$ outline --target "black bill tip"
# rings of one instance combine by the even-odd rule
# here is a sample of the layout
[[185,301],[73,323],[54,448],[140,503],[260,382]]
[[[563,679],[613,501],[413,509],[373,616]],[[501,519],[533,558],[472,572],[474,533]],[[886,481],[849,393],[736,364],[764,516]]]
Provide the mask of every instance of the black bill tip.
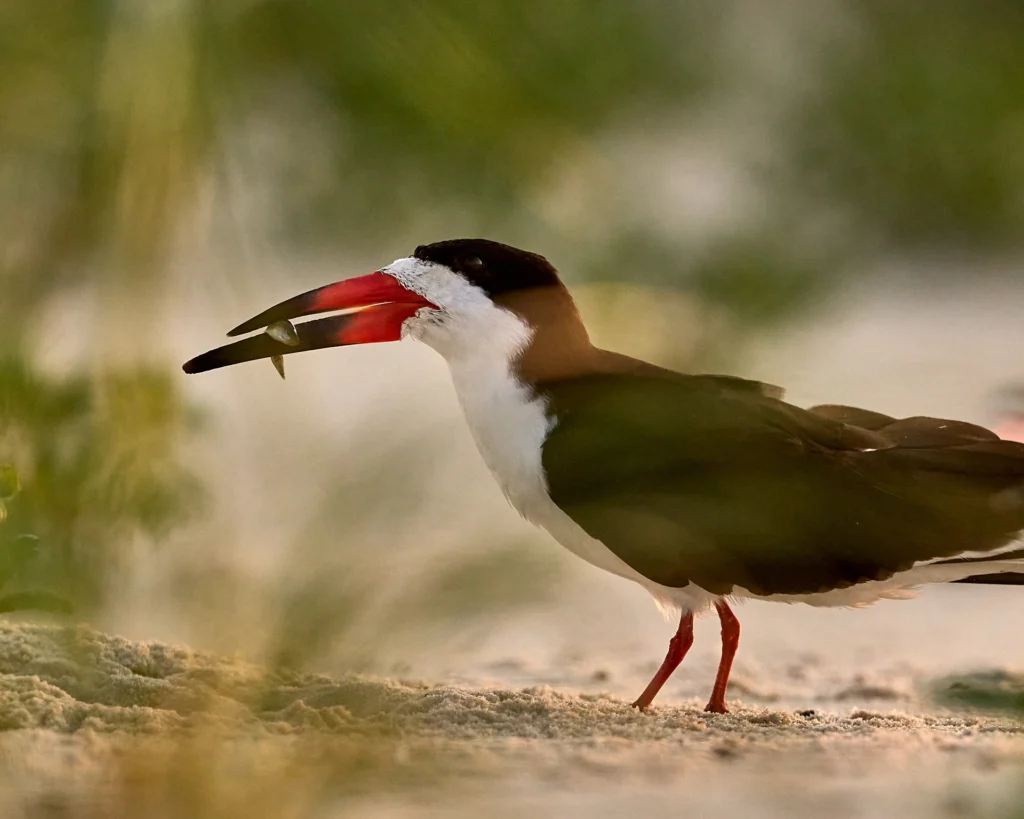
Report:
[[206,352],[188,361],[181,367],[186,374],[196,374],[248,361],[281,356],[337,345],[344,330],[355,318],[351,315],[340,315],[312,321],[295,326],[298,344],[284,344],[264,332]]

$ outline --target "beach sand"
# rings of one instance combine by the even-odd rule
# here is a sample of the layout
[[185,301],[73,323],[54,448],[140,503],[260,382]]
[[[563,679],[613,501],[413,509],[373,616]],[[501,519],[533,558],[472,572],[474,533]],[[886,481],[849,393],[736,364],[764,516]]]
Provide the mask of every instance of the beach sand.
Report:
[[894,677],[889,685],[852,676],[845,686],[823,685],[814,700],[796,708],[787,693],[799,681],[805,698],[817,666],[812,658],[790,658],[788,679],[761,679],[762,695],[740,679],[733,714],[705,715],[696,699],[673,697],[642,715],[609,689],[607,674],[594,669],[585,685],[501,685],[496,678],[529,676],[524,666],[511,661],[492,664],[490,684],[468,685],[356,675],[331,676],[266,670],[257,665],[162,643],[131,641],[87,628],[8,623],[0,625],[0,715],[4,816],[36,816],[56,805],[66,815],[229,815],[243,809],[264,815],[461,816],[728,815],[928,816],[999,815],[1017,800],[1024,804],[1024,724],[1008,715],[970,710],[955,698],[981,691],[1017,698],[1023,682],[1010,672],[953,680]]

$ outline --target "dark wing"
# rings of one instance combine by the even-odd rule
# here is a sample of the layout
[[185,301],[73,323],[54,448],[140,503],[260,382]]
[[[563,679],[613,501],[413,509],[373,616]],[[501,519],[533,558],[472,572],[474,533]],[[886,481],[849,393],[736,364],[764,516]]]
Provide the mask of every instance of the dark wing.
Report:
[[876,430],[889,424],[894,423],[897,419],[881,413],[843,405],[819,405],[809,408],[809,411],[826,418],[842,423],[870,430]]
[[996,433],[983,427],[965,422],[919,416],[903,419],[897,419],[880,413],[842,405],[820,405],[811,408],[807,411],[828,419],[880,433],[897,446],[920,448],[925,447],[949,447],[972,442],[1001,440]]
[[702,387],[715,391],[757,395],[781,400],[785,394],[783,388],[763,382],[750,380],[735,376],[711,374],[691,375],[686,376],[672,372],[674,379],[684,378],[690,382],[691,386]]
[[587,531],[645,577],[672,588],[693,582],[714,593],[728,594],[736,584],[758,594],[813,593],[887,577],[920,561],[994,549],[1010,541],[1024,525],[1024,445],[1001,441],[988,431],[970,424],[926,418],[900,420],[844,406],[805,411],[725,378],[702,376],[668,379],[619,374],[599,374],[540,385],[558,422],[544,445],[543,460],[552,499]]

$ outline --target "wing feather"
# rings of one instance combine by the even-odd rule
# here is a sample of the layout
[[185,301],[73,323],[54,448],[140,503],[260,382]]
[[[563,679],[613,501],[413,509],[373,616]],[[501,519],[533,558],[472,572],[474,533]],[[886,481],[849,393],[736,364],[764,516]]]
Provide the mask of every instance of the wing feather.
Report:
[[645,577],[672,588],[692,582],[713,593],[728,594],[737,585],[757,594],[805,594],[846,587],[862,581],[884,579],[922,562],[999,549],[1016,538],[1024,523],[1024,445],[1001,441],[991,432],[971,424],[928,418],[901,419],[836,405],[805,410],[719,377],[647,378],[631,374],[605,373],[541,385],[557,423],[544,446],[543,459],[552,499],[582,527]]

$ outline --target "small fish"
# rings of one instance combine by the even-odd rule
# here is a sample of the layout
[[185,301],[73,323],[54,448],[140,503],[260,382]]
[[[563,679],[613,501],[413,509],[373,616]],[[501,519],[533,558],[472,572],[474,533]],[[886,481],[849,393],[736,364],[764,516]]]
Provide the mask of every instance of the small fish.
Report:
[[283,320],[272,323],[266,327],[265,332],[273,339],[283,344],[290,346],[298,346],[300,343],[300,339],[296,329],[290,321],[286,320]]
[[[300,340],[297,331],[293,324],[287,320],[281,320],[268,325],[265,330],[266,334],[279,343],[291,346],[299,346]],[[275,355],[271,357],[271,361],[282,379],[285,379],[285,373],[283,357],[280,355]]]

